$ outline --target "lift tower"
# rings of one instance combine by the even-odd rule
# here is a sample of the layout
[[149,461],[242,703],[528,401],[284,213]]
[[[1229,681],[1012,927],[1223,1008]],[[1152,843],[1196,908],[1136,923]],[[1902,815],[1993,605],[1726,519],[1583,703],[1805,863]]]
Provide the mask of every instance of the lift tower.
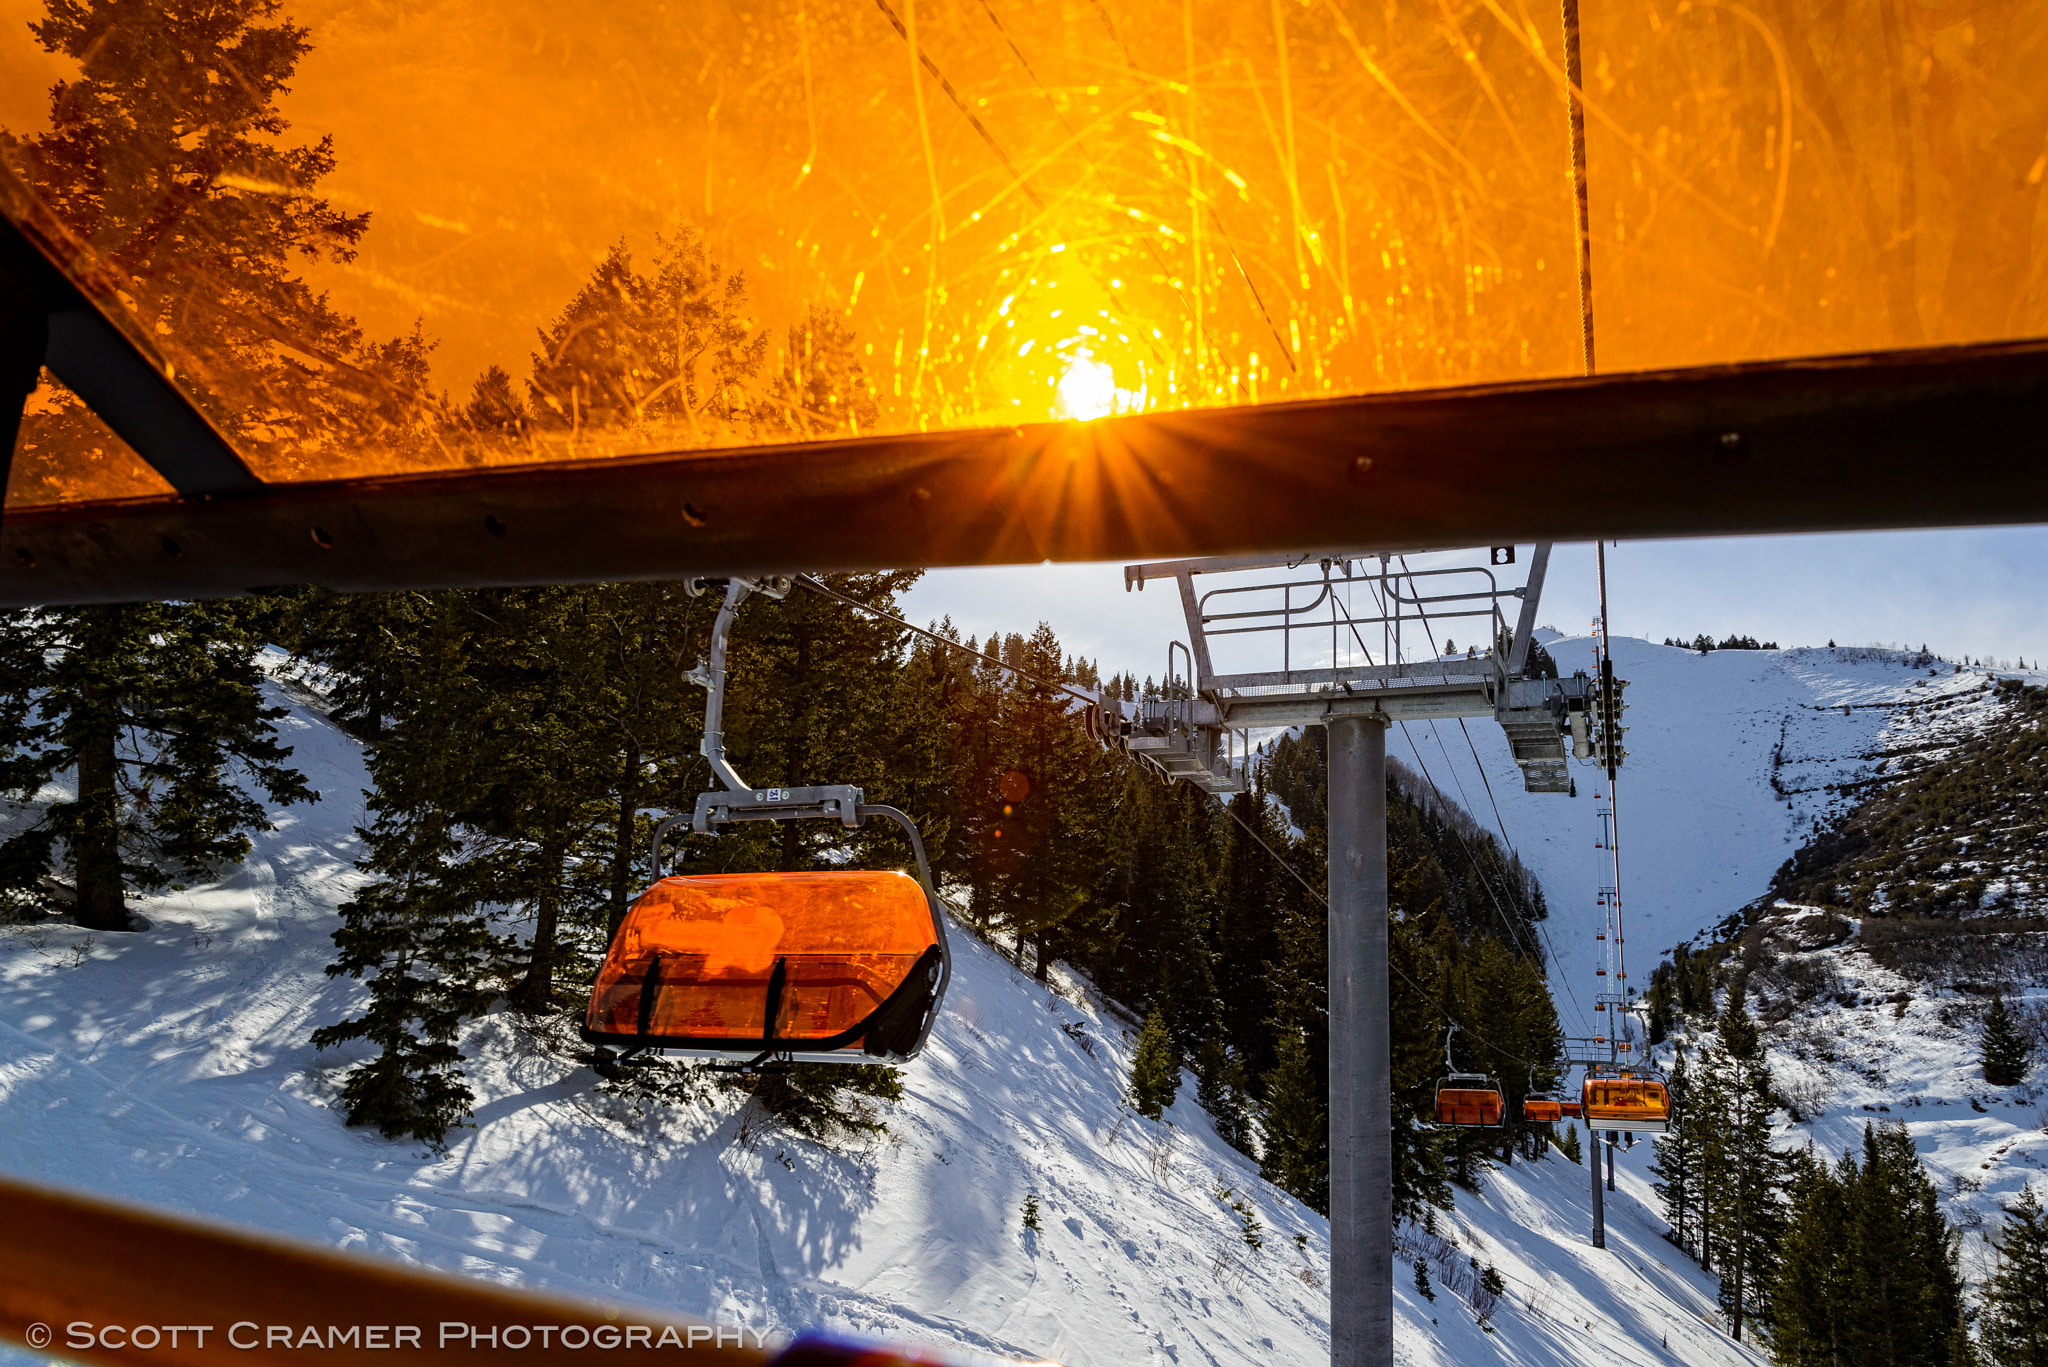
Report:
[[[1404,553],[1347,551],[1175,561],[1125,567],[1126,590],[1170,581],[1179,591],[1190,639],[1169,649],[1168,677],[1159,695],[1134,702],[1104,701],[1092,722],[1105,740],[1218,796],[1243,790],[1250,729],[1318,725],[1328,734],[1331,1279],[1332,1367],[1391,1367],[1393,1298],[1391,1093],[1387,922],[1386,729],[1398,721],[1490,717],[1503,726],[1528,791],[1568,793],[1567,742],[1585,733],[1596,684],[1583,672],[1567,679],[1529,677],[1532,636],[1551,546],[1536,545],[1522,585],[1506,588],[1496,570],[1515,561],[1514,547],[1491,547],[1488,563],[1408,569]],[[1473,643],[1463,655],[1447,648],[1459,636]]]

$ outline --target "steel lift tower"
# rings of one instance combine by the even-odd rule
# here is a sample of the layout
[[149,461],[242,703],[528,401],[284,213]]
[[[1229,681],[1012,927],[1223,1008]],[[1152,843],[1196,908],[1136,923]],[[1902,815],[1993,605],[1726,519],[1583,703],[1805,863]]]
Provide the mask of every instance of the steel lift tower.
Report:
[[[1328,733],[1331,1280],[1333,1367],[1392,1367],[1393,1298],[1391,1097],[1387,919],[1386,730],[1394,722],[1490,716],[1504,728],[1529,792],[1571,792],[1567,746],[1586,756],[1597,684],[1584,673],[1566,679],[1529,677],[1532,636],[1551,547],[1535,545],[1524,584],[1505,588],[1495,570],[1515,562],[1514,547],[1491,547],[1490,564],[1408,568],[1404,553],[1344,551],[1177,561],[1127,566],[1126,589],[1171,581],[1182,600],[1190,641],[1171,647],[1162,694],[1131,703],[1106,700],[1092,722],[1105,740],[1220,797],[1243,790],[1250,729],[1317,725]],[[1468,655],[1438,649],[1458,636],[1473,642]]]

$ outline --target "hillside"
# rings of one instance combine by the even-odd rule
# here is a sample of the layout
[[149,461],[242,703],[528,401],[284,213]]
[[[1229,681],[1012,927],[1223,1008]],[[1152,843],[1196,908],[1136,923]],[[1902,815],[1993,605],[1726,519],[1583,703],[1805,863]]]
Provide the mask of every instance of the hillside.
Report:
[[[0,1168],[15,1174],[501,1280],[640,1300],[782,1334],[809,1324],[1089,1364],[1318,1362],[1327,1355],[1327,1224],[1257,1178],[1246,1159],[1215,1140],[1186,1077],[1167,1130],[1124,1115],[1117,1101],[1133,1044],[1117,1015],[1069,980],[1050,996],[962,930],[955,984],[929,1051],[911,1067],[887,1139],[853,1152],[831,1152],[766,1133],[744,1137],[729,1102],[653,1112],[601,1095],[564,1041],[535,1038],[507,1013],[485,1019],[466,1037],[478,1110],[444,1156],[343,1127],[333,1101],[343,1055],[317,1055],[303,1042],[314,1025],[339,1017],[359,987],[324,977],[335,905],[349,894],[364,779],[356,744],[302,704],[284,722],[285,739],[324,801],[288,810],[230,880],[140,904],[155,928],[134,936],[96,937],[54,922],[0,932]],[[1585,1247],[1586,1171],[1555,1159],[1496,1173],[1441,1224],[1445,1244],[1409,1230],[1400,1289],[1399,1357],[1408,1363],[1754,1362],[1710,1328],[1712,1284],[1663,1245],[1640,1176],[1624,1172],[1609,1253]],[[1473,1257],[1500,1270],[1510,1289],[1487,1334],[1457,1293],[1471,1294]],[[1429,1257],[1437,1300],[1423,1301],[1404,1272],[1414,1256]],[[1253,1210],[1263,1247],[1248,1248],[1233,1201]],[[1042,1234],[1020,1228],[1025,1193],[1040,1199]]]
[[[1855,807],[1870,784],[1908,755],[1935,760],[2005,708],[1993,675],[1975,669],[1953,670],[1910,653],[1855,648],[1696,652],[1620,637],[1613,641],[1617,673],[1629,681],[1625,764],[1618,789],[1630,985],[1646,990],[1654,964],[1678,942],[1712,940],[1720,924],[1766,894],[1778,869],[1815,835]],[[1389,752],[1425,771],[1446,796],[1505,837],[1545,888],[1553,990],[1567,1033],[1594,1035],[1590,1006],[1597,945],[1597,889],[1611,879],[1594,809],[1604,782],[1593,767],[1575,765],[1578,797],[1525,793],[1499,728],[1483,722],[1451,723],[1397,725],[1389,739]],[[1544,634],[1563,673],[1591,668],[1591,640]]]
[[1940,714],[1949,704],[1932,704],[1924,721],[1911,707],[1876,776],[1864,785],[1868,795],[1800,850],[1772,882],[1771,894],[1791,902],[1827,904],[1866,915],[1967,917],[1982,914],[2038,914],[2048,907],[2042,844],[2048,821],[2039,798],[2048,784],[2048,689],[2029,688],[2018,678],[2000,680],[1995,695],[2000,710],[1961,734]]
[[[2043,677],[1951,668],[1910,653],[1847,648],[1697,652],[1616,639],[1617,672],[1629,679],[1628,759],[1619,788],[1631,983],[1647,989],[1654,964],[1676,944],[1730,941],[1729,969],[1750,965],[1749,990],[1787,1110],[1777,1114],[1778,1145],[1835,1154],[1860,1144],[1865,1122],[1903,1121],[1961,1230],[1965,1274],[1982,1280],[2001,1202],[2048,1167],[2048,1072],[2017,1089],[1989,1089],[1977,1068],[1976,1033],[1993,983],[2038,1032],[2048,1016],[2048,930],[2033,916],[2039,806],[2039,692]],[[1596,887],[1605,879],[1587,770],[1581,768],[1579,799],[1524,794],[1497,728],[1470,728],[1510,839],[1547,890],[1558,970],[1551,980],[1567,1030],[1590,992]],[[1774,902],[1774,880],[1789,861],[1791,886],[1919,890],[1874,908],[1971,910],[1970,920],[1861,916]],[[1482,818],[1493,814],[1463,738],[1421,727],[1393,740],[1398,755],[1418,748],[1454,801],[1476,793]],[[1589,642],[1572,637],[1548,643],[1564,672],[1589,666]],[[1653,1146],[1641,1145],[1622,1162],[1645,1173]],[[1668,1067],[1683,1031],[1657,1052]]]

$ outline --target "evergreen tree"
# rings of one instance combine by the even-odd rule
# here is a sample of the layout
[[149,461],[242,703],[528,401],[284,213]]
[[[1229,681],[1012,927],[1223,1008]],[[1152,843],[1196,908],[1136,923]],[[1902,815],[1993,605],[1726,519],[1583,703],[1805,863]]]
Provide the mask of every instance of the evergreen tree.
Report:
[[467,606],[458,595],[442,595],[429,631],[418,641],[403,680],[409,715],[390,739],[369,751],[371,825],[360,832],[367,849],[357,866],[376,877],[340,908],[342,925],[333,934],[338,953],[327,974],[367,980],[369,1000],[362,1015],[315,1030],[310,1041],[321,1050],[364,1039],[379,1053],[351,1070],[342,1086],[350,1125],[375,1125],[388,1138],[413,1137],[438,1147],[474,1097],[462,1079],[457,1040],[463,1021],[481,1014],[498,994],[497,969],[504,947],[489,930],[486,904],[490,895],[478,861],[470,857],[456,809],[492,758],[477,747],[444,744],[454,718],[468,716],[482,704],[481,690],[465,671]]
[[487,918],[474,893],[446,877],[443,866],[459,852],[446,814],[401,809],[385,806],[364,836],[371,852],[358,865],[381,876],[339,909],[343,924],[332,936],[340,952],[327,969],[330,976],[369,977],[369,1003],[361,1016],[315,1030],[310,1043],[324,1051],[358,1039],[377,1046],[378,1054],[348,1072],[341,1089],[350,1125],[373,1125],[388,1138],[412,1137],[438,1148],[475,1099],[460,1072],[461,1053],[456,1041],[463,1022],[482,1014],[499,992],[492,971],[503,947],[489,929]]
[[1426,1270],[1426,1260],[1418,1257],[1414,1263],[1414,1279],[1417,1292],[1427,1300],[1433,1303],[1436,1298]]
[[874,430],[880,417],[874,389],[856,355],[854,337],[839,309],[812,304],[802,323],[791,325],[786,334],[787,346],[770,392],[778,416],[792,433],[805,438],[847,435],[857,436]]
[[1569,1124],[1562,1139],[1558,1141],[1558,1148],[1572,1164],[1577,1165],[1583,1162],[1583,1151],[1575,1123]]
[[1985,1015],[1979,1041],[1981,1069],[1986,1082],[1995,1087],[2016,1086],[2024,1081],[2030,1069],[2030,1045],[2019,1029],[2001,994],[1995,993]]
[[1731,991],[1719,1021],[1716,1041],[1704,1053],[1693,1118],[1699,1122],[1701,1215],[1704,1249],[1721,1276],[1720,1301],[1738,1341],[1747,1319],[1770,1321],[1768,1290],[1774,1276],[1786,1215],[1783,1196],[1786,1159],[1772,1147],[1770,1118],[1774,1104],[1774,1088],[1755,1023],[1748,1013],[1740,990]]
[[1261,1122],[1264,1139],[1261,1174],[1320,1213],[1328,1213],[1329,1193],[1327,1112],[1319,1082],[1311,1068],[1306,1042],[1298,1031],[1282,1030],[1278,1044],[1278,1062],[1266,1080],[1266,1099]]
[[1835,1367],[1846,1360],[1857,1304],[1855,1271],[1851,1253],[1853,1201],[1857,1175],[1855,1164],[1846,1154],[1835,1170],[1808,1151],[1793,1155],[1792,1214],[1769,1297],[1774,1310],[1773,1353],[1781,1367]]
[[1197,1057],[1197,1103],[1210,1115],[1218,1137],[1243,1153],[1250,1154],[1254,1151],[1254,1125],[1250,1114],[1246,1072],[1242,1058],[1229,1049],[1220,1038],[1213,1036],[1205,1040]]
[[1178,1088],[1180,1063],[1171,1041],[1167,1024],[1162,1011],[1155,1007],[1145,1021],[1133,1059],[1127,1094],[1132,1109],[1151,1120],[1159,1120],[1165,1108],[1172,1106]]
[[1942,1216],[1936,1192],[1902,1123],[1865,1128],[1863,1160],[1851,1199],[1850,1259],[1854,1315],[1847,1319],[1849,1360],[1886,1363],[1888,1367],[1952,1367],[1953,1336],[1964,1312],[1955,1241]]
[[1700,1194],[1699,1190],[1700,1142],[1692,1127],[1690,1113],[1692,1075],[1682,1049],[1667,1082],[1672,1106],[1667,1132],[1654,1140],[1655,1160],[1649,1169],[1658,1180],[1651,1188],[1662,1202],[1670,1229],[1668,1237],[1683,1250],[1697,1255],[1699,1246]]
[[[58,869],[69,870],[79,924],[106,931],[139,927],[126,904],[127,888],[156,892],[239,861],[249,848],[248,831],[271,829],[265,807],[243,784],[278,806],[316,799],[299,774],[283,764],[292,751],[276,742],[273,724],[286,710],[262,706],[254,605],[246,602],[117,605],[25,610],[5,614],[0,629],[0,789],[37,815],[0,842],[0,894],[17,901],[41,897]],[[43,806],[40,792],[66,772],[76,775],[73,794]]]
[[726,273],[712,260],[695,231],[685,228],[658,240],[652,275],[639,274],[624,243],[615,245],[560,315],[539,334],[529,387],[536,426],[572,437],[586,431],[636,431],[642,439],[684,441],[701,446],[746,435],[757,420],[753,381],[764,361],[769,338],[748,333],[744,276]]
[[[999,819],[987,827],[993,855],[986,893],[990,916],[1036,950],[1035,972],[1044,982],[1060,928],[1088,904],[1099,865],[1096,778],[1106,760],[1072,716],[1071,696],[1053,685],[1065,672],[1058,640],[1043,622],[1014,653],[1021,676],[1009,690],[999,718],[1003,770],[987,800],[1000,805]],[[1206,955],[1195,954],[1180,963],[1176,975],[1206,970]]]
[[2007,1220],[1996,1240],[1998,1267],[1984,1291],[1982,1347],[1992,1367],[2048,1367],[2048,1219],[2030,1184],[2006,1210]]
[[[341,449],[359,466],[372,449],[408,448],[422,439],[436,412],[427,376],[428,343],[418,332],[382,343],[366,341],[357,325],[293,272],[297,260],[351,260],[370,216],[337,211],[315,191],[336,166],[331,138],[294,146],[276,102],[309,49],[309,29],[278,18],[280,0],[230,0],[200,7],[175,0],[53,0],[30,29],[41,48],[76,64],[77,75],[52,87],[49,131],[19,141],[0,133],[0,151],[68,229],[98,252],[137,321],[176,362],[180,383],[269,478],[316,473]],[[110,453],[82,407],[67,395],[26,422],[14,477],[32,503],[62,497],[83,478],[104,481],[126,453]],[[149,490],[154,477],[134,470],[112,473],[120,492]]]

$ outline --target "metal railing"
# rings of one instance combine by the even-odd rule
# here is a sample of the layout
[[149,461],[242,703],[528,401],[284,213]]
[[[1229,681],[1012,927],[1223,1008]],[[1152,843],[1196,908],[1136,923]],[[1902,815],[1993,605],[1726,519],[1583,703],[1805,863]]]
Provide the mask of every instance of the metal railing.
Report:
[[[1197,601],[1195,617],[1205,640],[1279,635],[1281,659],[1280,671],[1211,674],[1197,683],[1204,691],[1376,679],[1431,678],[1449,674],[1506,675],[1499,645],[1508,627],[1499,605],[1503,594],[1493,573],[1484,567],[1460,566],[1424,569],[1392,568],[1384,559],[1378,572],[1358,572],[1360,562],[1325,559],[1319,562],[1320,576],[1225,586],[1207,591]],[[1466,660],[1437,658],[1437,626],[1444,626],[1446,643],[1459,623],[1484,622],[1484,652]],[[1296,668],[1293,661],[1298,634],[1329,631],[1329,666]],[[1371,661],[1374,653],[1369,633],[1379,636],[1378,663],[1338,667],[1336,662],[1354,649]],[[1409,636],[1420,630],[1430,658],[1408,664]],[[1355,610],[1355,594],[1363,588],[1373,601],[1365,612]],[[1269,595],[1267,602],[1237,606],[1250,595]],[[1468,588],[1456,581],[1475,578],[1484,584]],[[1424,592],[1441,581],[1451,592]]]

